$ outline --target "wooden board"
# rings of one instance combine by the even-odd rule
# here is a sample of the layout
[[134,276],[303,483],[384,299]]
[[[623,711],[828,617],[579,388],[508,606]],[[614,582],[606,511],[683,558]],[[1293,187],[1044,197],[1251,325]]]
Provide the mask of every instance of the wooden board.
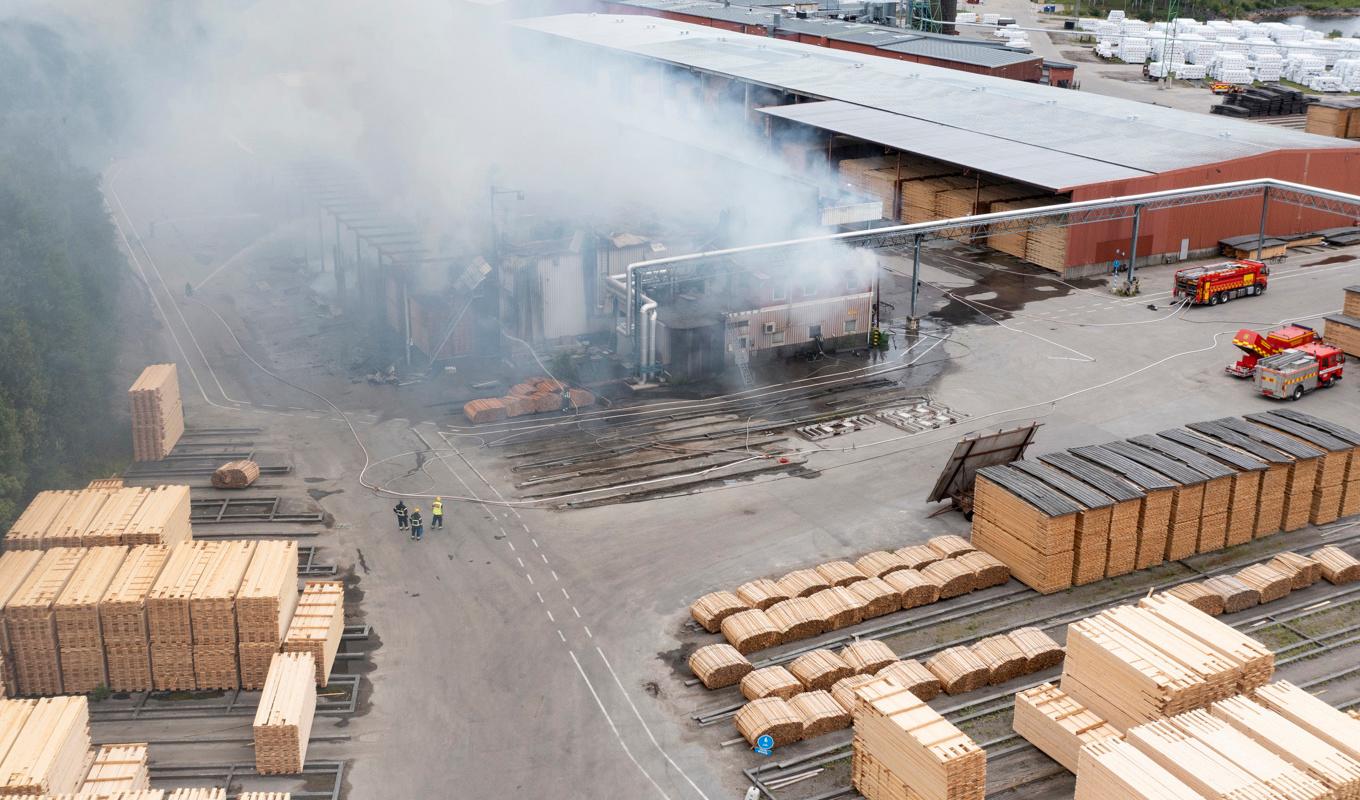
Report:
[[1121,740],[1108,739],[1083,746],[1079,752],[1075,800],[1204,800],[1203,796],[1188,786],[1130,743]]
[[149,789],[148,745],[144,743],[129,744],[108,744],[100,746],[95,753],[94,761],[79,789],[79,794],[107,796],[117,792],[136,792]]
[[1257,688],[1254,698],[1262,705],[1286,718],[1354,759],[1360,760],[1360,720],[1355,719],[1332,707],[1322,700],[1287,681],[1280,681]]
[[687,663],[693,673],[710,690],[738,684],[743,677],[752,671],[752,665],[745,657],[728,644],[711,644],[697,649],[690,656]]
[[1122,738],[1122,733],[1049,682],[1016,693],[1013,723],[1014,731],[1071,772],[1077,772],[1079,753],[1083,745],[1093,742]]
[[167,456],[184,432],[184,419],[176,365],[172,363],[147,366],[129,389],[129,401],[131,409],[133,441],[133,457],[135,461],[161,460]]
[[304,588],[283,643],[283,652],[311,652],[314,658],[318,686],[326,686],[338,651],[344,625],[344,587],[340,581],[306,581]]
[[261,774],[297,774],[302,772],[316,706],[317,670],[311,653],[278,653],[273,658],[253,723],[256,771]]
[[75,793],[88,770],[90,752],[89,716],[86,697],[44,697],[36,701],[0,765],[0,795],[47,794]]
[[1360,796],[1360,762],[1286,718],[1242,695],[1215,703],[1210,708],[1210,713],[1216,718],[1226,722],[1259,744],[1314,777],[1330,788],[1338,799],[1353,800]]
[[146,612],[146,600],[168,559],[171,549],[161,545],[138,545],[131,548],[100,602],[99,617],[107,667],[108,687],[116,691],[145,691],[153,687],[150,659],[150,643]]

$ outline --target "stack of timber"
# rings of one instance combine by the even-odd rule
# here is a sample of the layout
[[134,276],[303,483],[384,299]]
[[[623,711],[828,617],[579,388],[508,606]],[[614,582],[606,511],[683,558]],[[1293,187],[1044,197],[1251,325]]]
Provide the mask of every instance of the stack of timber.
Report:
[[1105,573],[1105,577],[1114,577],[1132,572],[1137,566],[1139,535],[1145,495],[1144,491],[1121,477],[1068,452],[1056,452],[1039,456],[1041,462],[1087,485],[1112,500]]
[[1204,800],[1204,796],[1188,786],[1130,743],[1122,740],[1107,739],[1082,746],[1078,755],[1077,776],[1074,800]]
[[197,689],[193,658],[193,635],[191,617],[191,601],[195,588],[221,554],[224,543],[196,541],[172,549],[159,576],[148,593],[145,602],[154,688],[161,691],[182,691]]
[[710,593],[698,598],[690,607],[691,616],[708,632],[713,633],[720,631],[722,620],[734,614],[752,607],[740,599],[736,594],[725,590]]
[[91,753],[88,705],[85,697],[53,697],[29,701],[6,700],[0,706],[0,718],[9,723],[0,733],[8,746],[0,759],[0,795],[51,795],[75,793],[89,769]]
[[38,492],[33,499],[15,521],[4,537],[4,546],[6,551],[43,549],[42,542],[43,536],[63,509],[77,494],[73,491],[49,491]]
[[839,681],[833,686],[831,693],[833,698],[846,712],[852,716],[858,700],[856,690],[862,686],[874,682],[877,678],[871,675],[854,675]]
[[226,790],[221,788],[182,787],[174,790],[166,796],[164,800],[226,800]]
[[855,563],[856,569],[867,576],[874,578],[882,578],[894,571],[910,568],[905,560],[894,553],[887,551],[874,551],[859,558]]
[[[1305,413],[1289,409],[1276,409],[1275,414],[1328,434],[1351,445],[1351,452],[1346,467],[1340,511],[1341,516],[1351,516],[1360,513],[1360,432]],[[1347,294],[1348,307],[1353,306],[1354,314],[1360,314],[1360,287],[1353,287]]]
[[846,587],[858,581],[865,580],[868,576],[861,572],[847,561],[833,561],[815,566],[814,571],[833,587]]
[[764,613],[770,622],[778,628],[780,635],[779,642],[787,642],[822,634],[827,628],[827,623],[820,611],[810,598],[796,597],[774,604]]
[[296,542],[281,540],[258,541],[235,598],[235,608],[241,687],[249,689],[262,688],[274,654],[279,651],[299,599],[297,580],[298,559]]
[[129,523],[119,542],[126,545],[153,544],[174,545],[191,540],[190,515],[190,493],[188,485],[166,485],[153,488]]
[[767,735],[773,738],[776,747],[797,743],[803,738],[803,725],[801,717],[790,706],[786,700],[778,697],[768,697],[748,703],[738,710],[735,716],[735,724],[740,734],[753,746],[761,736]]
[[[936,194],[936,213],[939,218],[947,219],[989,213],[995,208],[995,204],[1034,197],[1040,190],[1022,184],[1004,183],[987,186],[951,190]],[[964,241],[986,237],[986,227],[964,227],[946,233],[949,237]]]
[[1330,789],[1336,798],[1360,798],[1360,761],[1301,726],[1245,696],[1238,696],[1214,703],[1209,710],[1213,717],[1226,723],[1294,766],[1307,773]]
[[1013,728],[1015,732],[1071,772],[1077,772],[1079,753],[1084,745],[1096,742],[1121,739],[1122,735],[1116,728],[1050,683],[1017,692],[1015,698]]
[[841,181],[880,199],[883,204],[883,216],[887,219],[897,219],[900,212],[900,202],[901,186],[903,182],[944,175],[950,171],[950,167],[938,162],[906,161],[899,155],[854,159],[845,159],[840,162],[838,169]]
[[314,657],[317,686],[326,686],[333,666],[343,632],[344,592],[343,583],[336,581],[306,581],[283,643],[283,652],[310,652]]
[[927,581],[939,586],[938,596],[941,600],[963,595],[973,591],[975,587],[975,579],[974,572],[955,558],[946,558],[931,564],[921,570],[921,576]]
[[774,580],[768,579],[759,579],[743,584],[737,588],[735,593],[741,602],[750,608],[765,610],[777,603],[790,598],[787,594],[782,591]]
[[756,609],[750,609],[730,616],[724,619],[721,626],[721,632],[728,642],[742,654],[747,654],[779,644],[783,639],[781,628],[768,616],[767,612]]
[[40,546],[44,549],[55,547],[80,547],[82,534],[90,527],[109,498],[110,490],[75,490],[53,519],[47,530],[43,533]]
[[252,541],[223,541],[217,556],[197,583],[191,596],[190,604],[195,680],[197,689],[228,689],[240,686],[238,666],[238,640],[236,618],[236,600],[242,581],[254,555],[257,543]]
[[1270,427],[1253,423],[1240,418],[1221,418],[1215,422],[1239,434],[1279,452],[1293,460],[1286,477],[1284,504],[1280,528],[1286,531],[1296,530],[1308,525],[1313,501],[1313,490],[1316,484],[1320,463],[1326,451],[1284,434]]
[[973,587],[978,590],[995,586],[1003,585],[1010,580],[1010,570],[1003,562],[988,553],[981,551],[974,551],[958,556],[955,560],[963,567],[971,571],[973,576],[972,583]]
[[987,685],[989,681],[990,671],[988,665],[977,656],[971,648],[963,646],[955,646],[941,651],[930,657],[925,664],[926,668],[939,679],[942,690],[947,694],[952,695],[973,691]]
[[129,552],[127,547],[99,547],[88,550],[54,604],[54,611],[63,689],[66,693],[86,693],[108,685],[103,641],[99,614],[101,601]]
[[1219,594],[1206,587],[1203,582],[1191,582],[1179,585],[1167,590],[1166,594],[1178,598],[1200,611],[1211,616],[1221,616],[1225,610],[1224,598]]
[[1322,700],[1287,681],[1280,681],[1257,688],[1253,696],[1258,703],[1330,744],[1354,759],[1360,759],[1360,721],[1330,706]]
[[1319,563],[1322,577],[1330,583],[1338,585],[1350,583],[1360,579],[1360,560],[1337,547],[1328,545],[1312,553],[1312,558]]
[[937,553],[941,559],[956,558],[968,553],[975,552],[976,548],[966,539],[957,535],[949,534],[933,537],[927,541],[926,546]]
[[857,674],[875,674],[885,667],[896,662],[897,658],[889,646],[878,640],[861,640],[844,647],[839,653],[840,658]]
[[[753,668],[749,660],[729,644],[710,644],[699,648],[692,653],[688,660],[688,664],[691,670],[708,689],[717,689],[738,684]],[[245,669],[243,657],[243,674]]]
[[1233,575],[1221,575],[1206,579],[1203,583],[1205,588],[1217,594],[1222,602],[1224,613],[1236,613],[1254,607],[1260,603],[1260,593]]
[[983,638],[971,646],[972,653],[986,666],[988,673],[987,682],[991,685],[1001,684],[1027,672],[1027,657],[1007,635],[1002,634]]
[[910,545],[894,551],[894,555],[903,560],[907,567],[918,571],[931,564],[944,558],[937,551],[927,545]]
[[1220,550],[1226,547],[1234,481],[1238,470],[1193,448],[1159,435],[1152,435],[1133,437],[1130,442],[1158,454],[1183,468],[1187,476],[1197,473],[1204,478],[1201,508],[1199,512],[1198,535],[1195,552],[1202,553]]
[[1229,502],[1225,547],[1249,542],[1255,536],[1258,499],[1264,475],[1269,466],[1268,462],[1240,449],[1232,448],[1186,431],[1174,429],[1160,432],[1157,436],[1198,452],[1235,471],[1231,478],[1231,496]]
[[816,649],[800,656],[789,664],[788,670],[802,685],[805,690],[809,691],[830,689],[837,681],[858,673],[854,668],[833,651],[825,649]]
[[803,684],[783,666],[774,665],[749,672],[740,679],[740,691],[747,700],[754,701],[769,697],[788,699],[804,691]]
[[1174,484],[1167,542],[1163,560],[1180,560],[1198,552],[1199,529],[1203,512],[1203,503],[1208,476],[1156,452],[1127,441],[1108,442],[1104,447],[1165,477]]
[[1020,471],[1007,467],[985,467],[978,470],[974,499],[972,543],[1007,564],[1015,577],[1041,593],[1052,593],[1072,586],[1076,519],[1082,508],[1073,501]]
[[1090,486],[1069,476],[1065,473],[1042,463],[1019,461],[1011,466],[1078,505],[1081,509],[1076,518],[1071,581],[1073,585],[1085,585],[1102,579],[1107,573],[1114,499]]
[[223,464],[212,473],[211,480],[212,486],[219,489],[243,489],[248,487],[258,480],[260,473],[258,464],[251,460],[237,460]]
[[[1132,729],[1129,739],[1141,748],[1143,742],[1152,742],[1146,752],[1174,774],[1189,772],[1188,784],[1202,791],[1218,782],[1206,775],[1197,773],[1189,766],[1189,760],[1179,761],[1174,756],[1184,750],[1186,742],[1193,742],[1200,752],[1208,751],[1216,756],[1218,781],[1224,777],[1223,765],[1242,770],[1255,782],[1255,788],[1275,791],[1279,796],[1293,800],[1321,800],[1332,797],[1330,790],[1321,782],[1279,756],[1222,720],[1214,717],[1207,710],[1196,710],[1147,727]],[[1178,739],[1177,734],[1186,738]]]
[[269,670],[253,725],[256,770],[260,774],[297,774],[302,772],[316,705],[316,668],[311,653],[276,653]]
[[[43,558],[43,554],[37,551],[7,552],[0,556],[0,611],[4,608]],[[14,671],[11,647],[6,627],[0,622],[0,695],[9,696],[14,695]]]
[[159,545],[140,545],[131,548],[100,602],[99,615],[102,638],[107,665],[108,687],[115,691],[138,691],[153,687],[150,659],[150,639],[146,610],[146,601],[169,556],[170,548]]
[[15,694],[26,695],[54,695],[63,693],[55,621],[55,603],[84,558],[86,550],[71,548],[55,548],[45,552],[39,562],[14,592],[4,607],[4,622],[13,657]]
[[903,593],[881,578],[871,578],[855,583],[847,588],[864,603],[863,616],[866,620],[900,610],[903,606]]
[[808,598],[826,625],[826,630],[831,631],[859,623],[863,620],[863,611],[866,605],[865,601],[845,587],[832,587],[816,593]]
[[87,491],[106,492],[106,499],[98,513],[91,519],[74,544],[87,547],[112,546],[124,543],[126,531],[136,513],[145,502],[152,490],[144,487],[132,487],[128,488],[87,488]]
[[981,800],[985,796],[986,754],[977,744],[911,692],[886,679],[868,684],[856,690],[860,700],[855,710],[852,773],[853,786],[868,800],[899,800],[904,797],[924,800]]
[[1135,569],[1145,569],[1163,562],[1171,529],[1172,507],[1177,484],[1161,474],[1106,447],[1098,446],[1072,448],[1067,454],[1087,464],[1089,469],[1098,469],[1138,489],[1143,494],[1135,551]]
[[1062,682],[1064,691],[1120,729],[1200,708],[1213,702],[1264,685],[1273,671],[1273,654],[1262,645],[1175,598],[1163,595],[1143,599],[1138,607],[1126,606],[1110,609],[1069,626]]
[[1312,490],[1308,521],[1318,525],[1333,522],[1341,516],[1343,501],[1354,445],[1350,442],[1307,424],[1274,412],[1247,415],[1247,420],[1278,432],[1300,443],[1323,451],[1324,455],[1320,458]]
[[1287,551],[1278,554],[1270,560],[1270,565],[1291,576],[1292,580],[1291,589],[1296,590],[1307,588],[1321,579],[1321,565],[1315,559],[1296,553]]
[[1344,288],[1344,303],[1342,313],[1324,317],[1324,337],[1326,341],[1335,345],[1353,357],[1360,357],[1360,285]]
[[938,583],[928,578],[916,569],[905,569],[891,572],[882,580],[899,593],[902,609],[909,609],[939,601],[941,588]]
[[89,482],[86,487],[88,489],[122,489],[125,485],[123,478],[116,476],[106,478],[94,479]]
[[39,493],[5,535],[5,550],[49,549],[55,547],[87,547],[158,543],[172,544],[191,538],[189,516],[190,508],[188,486],[161,486],[153,489],[141,487],[113,488],[87,488],[81,490]]
[[941,192],[967,188],[976,188],[981,185],[978,178],[953,175],[945,175],[908,181],[901,183],[900,202],[900,221],[906,223],[928,222],[939,219],[936,209],[936,196]]
[[[1029,226],[1043,223],[1027,222],[1011,223],[990,226],[986,242],[989,248],[1023,259],[1026,259],[1028,242],[1031,234]],[[991,205],[991,212],[998,212],[1029,209],[1054,204],[1053,198],[1031,198],[1033,199],[1007,200],[995,202]]]
[[1060,664],[1064,657],[1064,650],[1059,644],[1037,627],[1024,627],[1011,631],[1007,635],[1026,657],[1025,673],[1034,673]]
[[904,659],[884,667],[876,673],[876,677],[885,679],[911,692],[921,700],[927,702],[940,695],[942,688],[939,678],[918,661],[914,659]]
[[178,441],[184,430],[184,419],[175,363],[151,365],[145,368],[129,390],[133,437],[133,457],[135,461],[159,460],[166,457]]
[[791,597],[807,597],[829,588],[831,584],[813,569],[803,569],[790,572],[776,581],[780,591]]
[[828,691],[819,690],[800,693],[788,701],[789,706],[800,719],[802,726],[802,738],[807,739],[850,727],[853,716],[841,706]]
[[1292,574],[1283,571],[1269,564],[1253,564],[1239,571],[1235,577],[1256,592],[1259,603],[1268,603],[1284,598],[1292,589]]
[[80,787],[78,794],[108,797],[124,792],[138,792],[150,789],[148,763],[148,745],[144,743],[101,745],[96,752],[93,764]]
[[1192,423],[1186,426],[1206,439],[1222,446],[1248,454],[1266,464],[1258,491],[1254,538],[1261,538],[1279,532],[1284,513],[1285,501],[1285,489],[1294,460],[1284,453],[1222,424],[1222,420]]

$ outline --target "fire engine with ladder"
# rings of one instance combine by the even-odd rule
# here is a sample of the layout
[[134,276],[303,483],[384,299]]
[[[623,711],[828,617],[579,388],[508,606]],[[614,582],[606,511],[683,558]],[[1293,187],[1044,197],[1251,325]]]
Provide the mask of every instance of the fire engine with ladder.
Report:
[[1174,276],[1173,302],[1186,302],[1193,305],[1217,305],[1239,297],[1260,295],[1267,289],[1269,269],[1264,262],[1242,259],[1223,263],[1186,268],[1177,271]]
[[1290,348],[1296,348],[1321,340],[1314,329],[1303,325],[1291,324],[1264,334],[1250,329],[1240,329],[1233,339],[1233,344],[1246,354],[1235,363],[1224,368],[1229,375],[1240,378],[1254,378],[1256,366],[1260,359],[1276,355]]
[[1342,378],[1345,356],[1339,348],[1318,341],[1302,345],[1258,360],[1255,370],[1256,387],[1262,395],[1278,399],[1298,400],[1307,392],[1317,389],[1329,387]]

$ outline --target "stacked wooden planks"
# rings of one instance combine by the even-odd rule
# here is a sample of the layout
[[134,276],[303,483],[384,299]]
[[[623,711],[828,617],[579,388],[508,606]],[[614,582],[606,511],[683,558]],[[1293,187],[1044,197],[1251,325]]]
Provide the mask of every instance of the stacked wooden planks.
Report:
[[1255,535],[1258,498],[1261,488],[1262,480],[1269,465],[1266,461],[1243,451],[1183,430],[1172,429],[1160,432],[1157,436],[1197,452],[1233,470],[1225,542],[1225,547],[1249,542]]
[[871,578],[882,578],[895,571],[910,568],[904,559],[889,551],[876,551],[863,555],[855,561],[855,567],[862,573]]
[[740,681],[740,691],[747,700],[753,701],[769,697],[788,699],[802,692],[804,688],[802,683],[784,666],[775,665],[748,672]]
[[255,553],[256,541],[229,541],[222,543],[215,557],[195,586],[190,599],[190,611],[193,641],[194,678],[197,689],[225,689],[241,686],[238,670],[238,645],[236,601],[242,581]]
[[1360,357],[1360,284],[1343,288],[1343,307],[1341,313],[1325,317],[1324,339],[1340,348],[1346,353],[1354,357]]
[[[950,190],[936,194],[936,213],[938,218],[946,219],[990,213],[998,203],[1031,198],[1042,191],[1033,187],[1015,183],[1002,183],[985,186]],[[944,233],[951,238],[966,242],[987,237],[986,226],[954,228]]]
[[846,587],[858,581],[865,580],[867,576],[847,561],[840,560],[817,565],[814,569],[831,587]]
[[80,534],[77,541],[73,542],[71,546],[97,547],[123,544],[125,533],[137,511],[141,508],[152,490],[144,487],[130,487],[126,488],[87,489],[86,491],[100,491],[107,492],[106,501]]
[[975,572],[955,558],[945,558],[923,568],[920,573],[924,580],[939,586],[938,598],[942,600],[967,594],[976,588]]
[[15,722],[0,732],[7,744],[0,760],[0,795],[38,795],[75,793],[89,768],[90,748],[89,715],[86,697],[46,697],[33,701],[3,700],[0,718]]
[[1144,435],[1132,438],[1130,442],[1158,454],[1183,468],[1188,476],[1191,470],[1204,478],[1197,542],[1195,548],[1196,553],[1212,552],[1226,547],[1234,481],[1238,470],[1193,448],[1163,436]]
[[100,746],[95,754],[94,761],[79,790],[80,795],[110,796],[122,792],[136,792],[149,789],[148,745],[144,743],[110,744]]
[[1122,734],[1116,728],[1050,683],[1046,683],[1016,693],[1013,726],[1015,732],[1070,771],[1077,772],[1079,751],[1088,743],[1122,739]]
[[145,601],[154,688],[158,690],[191,690],[197,688],[193,659],[193,637],[191,615],[191,600],[196,586],[218,557],[223,547],[222,542],[196,541],[187,545],[173,548]]
[[226,790],[222,788],[183,787],[175,789],[165,797],[165,800],[226,800]]
[[1190,467],[1129,441],[1108,442],[1104,447],[1165,477],[1174,484],[1167,542],[1163,560],[1180,560],[1198,552],[1199,533],[1203,515],[1204,499],[1208,476]]
[[[1166,720],[1130,730],[1128,739],[1168,770],[1202,793],[1230,794],[1235,784],[1245,791],[1266,795],[1273,792],[1279,797],[1291,800],[1322,800],[1333,796],[1324,784],[1227,723],[1204,710],[1196,710]],[[1203,770],[1195,769],[1195,762],[1202,759]]]
[[879,680],[856,689],[859,701],[854,713],[854,760],[852,778],[855,788],[869,800],[884,800],[911,797],[923,800],[981,800],[985,795],[986,754],[976,743],[912,693],[888,680]]
[[3,540],[6,551],[29,549],[35,550],[42,549],[42,538],[55,519],[69,502],[76,496],[76,492],[63,490],[50,490],[38,492],[12,525]]
[[1312,553],[1312,557],[1319,563],[1322,575],[1330,583],[1339,585],[1353,582],[1360,579],[1360,560],[1335,546],[1326,546]]
[[101,599],[99,611],[102,641],[106,655],[108,687],[116,691],[135,691],[147,689],[153,686],[150,659],[150,639],[146,613],[146,600],[169,556],[170,548],[159,545],[139,545],[132,548]]
[[76,490],[68,503],[64,505],[42,537],[41,546],[45,549],[56,547],[81,547],[83,534],[93,526],[100,512],[107,503],[111,494],[109,490],[96,489],[92,490]]
[[1286,531],[1296,530],[1308,525],[1313,501],[1313,494],[1321,461],[1326,451],[1286,435],[1270,427],[1253,423],[1240,418],[1223,418],[1215,422],[1247,438],[1278,451],[1293,460],[1288,470],[1284,488],[1284,503],[1280,528]]
[[825,580],[815,569],[800,569],[788,573],[776,581],[780,591],[791,597],[809,597],[830,587],[830,583]]
[[904,182],[947,174],[952,168],[939,162],[906,161],[901,155],[842,160],[838,166],[838,172],[841,181],[880,199],[883,204],[883,219],[897,219],[900,212],[900,200],[901,186]]
[[979,178],[957,175],[945,175],[905,181],[901,184],[900,195],[900,222],[913,223],[932,221],[939,218],[936,208],[936,195],[941,192],[967,188],[975,188],[980,185]]
[[775,604],[764,613],[770,621],[780,630],[780,641],[785,642],[818,635],[826,630],[827,623],[816,606],[809,597],[794,597]]
[[262,688],[274,653],[279,651],[299,598],[297,579],[298,559],[296,542],[283,540],[265,540],[258,543],[235,598],[235,611],[240,669],[240,686],[250,689]]
[[26,695],[53,695],[62,693],[62,685],[55,622],[55,603],[87,552],[76,548],[54,548],[46,552],[4,605],[4,622],[8,640],[13,651],[15,693]]
[[191,538],[189,486],[159,486],[154,488],[136,487],[98,487],[69,491],[39,493],[4,536],[5,550],[36,550],[57,547],[85,547],[127,545],[145,543],[177,543]]
[[802,724],[802,735],[804,739],[851,727],[852,715],[843,708],[828,691],[808,691],[800,694],[788,701],[791,708],[799,718]]
[[1067,451],[1070,455],[1135,487],[1143,493],[1138,527],[1135,557],[1135,569],[1143,569],[1163,563],[1172,527],[1172,510],[1177,484],[1160,473],[1105,446],[1083,446]]
[[770,579],[757,579],[741,585],[734,591],[738,598],[749,608],[765,610],[777,603],[790,598],[779,587],[775,581]]
[[1164,595],[1144,598],[1137,607],[1123,605],[1069,625],[1062,684],[1064,691],[1120,729],[1206,706],[1213,702],[1264,685],[1273,671],[1274,655],[1261,644],[1175,598]]
[[[36,551],[17,551],[0,554],[0,612],[2,610],[43,558],[43,553]],[[0,695],[9,696],[15,693],[13,660],[6,626],[0,620]]]
[[1266,464],[1257,495],[1256,517],[1253,538],[1261,538],[1280,531],[1285,509],[1285,489],[1294,460],[1284,453],[1222,424],[1222,420],[1191,423],[1186,426],[1204,438],[1227,449],[1244,453]]
[[1137,565],[1141,515],[1146,495],[1143,490],[1117,475],[1072,454],[1061,451],[1040,456],[1039,461],[1083,483],[1112,500],[1105,577],[1114,577],[1132,572]]
[[99,614],[100,603],[127,556],[128,547],[98,547],[88,550],[54,604],[54,611],[63,689],[66,693],[86,693],[108,684],[103,640]]
[[1319,460],[1310,503],[1308,521],[1316,525],[1333,522],[1341,516],[1343,498],[1354,449],[1353,444],[1319,429],[1274,412],[1248,414],[1245,418],[1254,423],[1278,432],[1302,444],[1316,448],[1324,453]]
[[911,692],[923,701],[927,702],[936,697],[942,692],[942,687],[938,678],[922,664],[914,659],[904,659],[885,666],[876,673],[876,677],[886,679]]
[[1254,607],[1260,603],[1260,593],[1233,575],[1221,575],[1206,579],[1203,584],[1206,589],[1213,592],[1221,598],[1224,613],[1236,613]]
[[1021,627],[1006,634],[1026,657],[1025,673],[1033,673],[1055,666],[1062,662],[1064,657],[1064,649],[1038,627]]
[[1129,742],[1113,739],[1109,739],[1084,745],[1079,752],[1074,800],[1204,800],[1204,796],[1188,786]]
[[[1022,259],[1026,259],[1028,242],[1032,232],[1027,227],[1030,223],[1012,223],[1005,225],[994,225],[989,229],[986,244],[990,248]],[[1029,209],[1054,204],[1053,198],[1032,198],[1034,199],[1004,200],[992,203],[990,211],[997,212]]]
[[964,646],[955,646],[940,651],[929,658],[925,663],[925,667],[939,679],[941,687],[946,694],[952,695],[973,691],[987,685],[991,674],[988,665],[977,656],[971,648]]
[[730,616],[724,619],[721,626],[722,634],[729,643],[742,654],[748,654],[780,643],[783,639],[782,628],[773,621],[766,611],[751,609]]
[[830,689],[835,683],[844,678],[856,674],[857,670],[847,663],[835,652],[825,649],[817,649],[801,655],[788,665],[788,670],[802,685],[805,690],[809,691]]
[[1360,760],[1287,718],[1242,695],[1214,703],[1209,710],[1213,717],[1226,723],[1299,769],[1303,770],[1329,788],[1337,798],[1360,798]]
[[[1346,466],[1340,510],[1341,517],[1360,514],[1360,432],[1305,413],[1289,409],[1277,409],[1275,414],[1328,434],[1347,443],[1352,447]],[[1346,294],[1347,307],[1354,309],[1346,313],[1360,316],[1360,287],[1351,287]]]
[[845,663],[853,669],[856,674],[873,674],[878,672],[883,668],[897,661],[896,656],[888,645],[878,640],[862,640],[846,645],[838,654]]
[[881,578],[869,578],[852,584],[848,589],[863,603],[863,618],[868,619],[877,617],[900,610],[903,606],[903,593]]
[[192,533],[190,526],[190,487],[183,485],[155,486],[132,518],[118,543],[127,545],[148,544],[161,544],[172,545],[190,541]]
[[184,419],[175,363],[150,365],[144,369],[129,390],[133,437],[133,457],[135,461],[161,460],[168,455],[184,431]]
[[723,590],[707,594],[697,599],[690,607],[691,616],[709,633],[719,632],[723,619],[751,607],[732,592]]
[[977,472],[972,533],[972,543],[1007,564],[1015,577],[1043,594],[1055,592],[1072,586],[1077,516],[1084,509],[1074,501],[1018,470],[1008,467],[984,467]]
[[1260,603],[1268,603],[1281,599],[1292,591],[1292,574],[1285,572],[1270,564],[1253,564],[1240,570],[1235,577],[1255,592]]
[[988,670],[988,684],[993,685],[1004,683],[1027,672],[1027,659],[1025,654],[1005,633],[984,638],[973,644],[971,649],[976,657],[985,664]]
[[340,581],[306,581],[283,643],[283,652],[309,652],[313,655],[318,686],[326,686],[339,646],[344,626],[344,586]]
[[253,724],[256,771],[261,774],[297,774],[302,772],[316,705],[316,669],[311,652],[275,653]]
[[1270,565],[1291,576],[1292,581],[1291,590],[1297,590],[1307,588],[1321,579],[1321,564],[1312,558],[1294,552],[1286,551],[1278,554],[1271,559]]
[[1225,602],[1223,596],[1209,588],[1202,582],[1190,582],[1170,588],[1166,593],[1183,601],[1200,611],[1211,616],[1221,616],[1225,610]]
[[1313,695],[1285,680],[1258,687],[1254,693],[1254,699],[1263,706],[1280,715],[1354,759],[1360,759],[1360,721],[1339,711]]
[[753,746],[761,736],[767,735],[772,737],[776,746],[783,746],[795,743],[803,738],[803,726],[802,719],[786,700],[779,697],[767,697],[745,704],[735,715],[735,724],[740,734]]
[[863,611],[867,603],[854,593],[844,587],[832,587],[818,592],[807,598],[815,609],[817,616],[824,621],[826,630],[835,630],[859,623],[863,620]]
[[[730,645],[721,643],[707,645],[696,649],[690,656],[687,663],[692,672],[709,690],[735,685],[741,681],[743,677],[751,672],[753,668],[749,660]],[[245,670],[243,655],[243,675]]]
[[927,577],[915,569],[906,569],[891,572],[882,580],[899,593],[901,609],[909,609],[937,602],[940,598],[940,585]]
[[1010,465],[1082,507],[1076,518],[1073,557],[1072,585],[1083,585],[1095,582],[1106,576],[1111,537],[1111,523],[1115,499],[1057,469],[1041,463],[1019,461]]
[[918,571],[931,564],[943,558],[937,551],[926,544],[905,546],[894,551],[894,555],[903,560],[907,567]]
[[251,460],[237,460],[228,462],[220,466],[212,473],[211,482],[215,488],[224,489],[245,489],[259,479],[260,472],[258,464]]
[[855,692],[858,688],[876,680],[874,675],[854,675],[837,682],[831,690],[832,697],[846,712],[852,715],[858,700]]

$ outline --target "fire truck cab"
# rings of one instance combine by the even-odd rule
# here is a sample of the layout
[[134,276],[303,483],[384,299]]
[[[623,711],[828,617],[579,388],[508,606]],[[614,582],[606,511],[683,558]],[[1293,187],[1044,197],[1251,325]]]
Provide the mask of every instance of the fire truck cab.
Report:
[[1174,279],[1173,302],[1188,302],[1194,305],[1216,305],[1239,297],[1260,295],[1265,291],[1268,284],[1269,268],[1262,262],[1242,259],[1218,264],[1186,268],[1176,271]]
[[1278,399],[1298,400],[1306,393],[1319,388],[1325,388],[1342,379],[1345,356],[1339,348],[1320,342],[1315,342],[1286,350],[1278,354],[1260,359],[1256,365],[1256,387],[1262,395]]

